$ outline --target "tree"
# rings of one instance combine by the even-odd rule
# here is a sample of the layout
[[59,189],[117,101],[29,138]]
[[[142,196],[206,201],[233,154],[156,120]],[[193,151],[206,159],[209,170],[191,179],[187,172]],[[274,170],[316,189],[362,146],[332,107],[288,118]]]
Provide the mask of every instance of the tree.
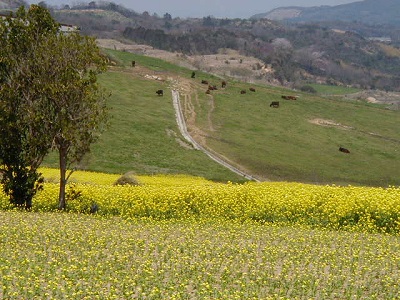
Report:
[[56,35],[59,26],[50,16],[46,9],[34,5],[26,12],[23,6],[17,12],[15,18],[9,17],[0,19],[0,141],[1,182],[5,193],[10,196],[10,201],[13,205],[24,206],[28,209],[32,206],[32,198],[41,187],[42,179],[37,170],[51,146],[52,137],[48,135],[48,129],[43,121],[44,116],[43,112],[44,106],[41,80],[36,77],[38,67],[35,60],[36,47],[49,36]]
[[79,162],[90,149],[90,145],[97,139],[107,118],[106,96],[97,83],[97,75],[106,70],[106,61],[96,44],[93,38],[81,36],[78,32],[65,34],[59,32],[60,26],[52,18],[47,9],[32,4],[27,14],[23,8],[19,10],[16,18],[10,18],[0,22],[0,44],[0,102],[0,158],[2,165],[4,189],[10,196],[11,202],[18,205],[22,200],[26,207],[30,207],[33,195],[40,187],[41,181],[37,169],[45,156],[51,148],[59,151],[60,177],[59,209],[66,209],[65,188],[68,177],[66,173],[68,168]]
[[164,20],[169,21],[173,20],[172,19],[172,18],[171,14],[167,13],[166,12],[163,16]]
[[[106,60],[97,46],[94,38],[83,36],[76,32],[66,35],[55,35],[41,45],[43,51],[48,50],[48,54],[42,57],[40,63],[47,76],[46,84],[44,90],[48,100],[48,107],[46,111],[46,123],[51,124],[49,129],[53,137],[53,149],[57,149],[59,156],[60,180],[59,209],[66,209],[65,189],[67,181],[73,171],[72,166],[80,163],[85,154],[90,151],[90,145],[97,140],[100,134],[105,127],[107,119],[106,94],[100,87],[97,81],[97,75],[106,70]],[[67,175],[68,168],[71,172]]]

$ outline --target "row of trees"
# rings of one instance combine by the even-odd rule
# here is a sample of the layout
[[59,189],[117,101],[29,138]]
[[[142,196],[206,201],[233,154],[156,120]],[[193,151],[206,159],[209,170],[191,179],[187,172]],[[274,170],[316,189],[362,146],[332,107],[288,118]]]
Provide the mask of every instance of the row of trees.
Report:
[[43,179],[38,169],[46,155],[53,149],[59,152],[60,180],[60,189],[58,205],[60,209],[66,209],[65,188],[68,177],[67,170],[80,161],[104,128],[107,119],[106,94],[97,83],[97,75],[106,70],[106,60],[97,46],[94,39],[75,33],[62,34],[58,23],[53,19],[46,8],[32,4],[28,10],[21,6],[16,14],[0,20],[0,161],[1,183],[12,204],[29,209],[32,205],[32,198],[42,187]]

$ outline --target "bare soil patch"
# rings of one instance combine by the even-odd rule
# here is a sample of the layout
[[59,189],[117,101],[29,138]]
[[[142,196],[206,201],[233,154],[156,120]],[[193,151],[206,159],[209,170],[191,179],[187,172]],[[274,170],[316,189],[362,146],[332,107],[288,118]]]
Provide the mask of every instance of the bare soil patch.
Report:
[[318,118],[316,118],[308,121],[313,124],[315,124],[321,126],[332,127],[336,127],[347,130],[351,129],[355,129],[353,127],[341,124],[335,121],[331,120],[324,119]]
[[280,84],[272,78],[274,70],[259,59],[252,57],[241,55],[238,51],[230,49],[221,49],[219,53],[208,55],[194,55],[190,56],[176,52],[172,52],[156,49],[147,45],[128,43],[123,43],[119,41],[110,39],[97,39],[97,43],[99,47],[135,53],[161,59],[192,70],[199,70],[214,74],[222,77],[227,76],[236,78],[248,82],[256,83],[259,78],[263,77],[263,83],[265,83],[265,78],[271,73],[270,84]]

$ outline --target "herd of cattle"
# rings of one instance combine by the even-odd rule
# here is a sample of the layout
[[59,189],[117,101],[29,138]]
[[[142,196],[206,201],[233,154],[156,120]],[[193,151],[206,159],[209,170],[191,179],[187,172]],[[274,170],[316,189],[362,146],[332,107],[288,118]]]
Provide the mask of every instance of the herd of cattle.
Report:
[[[208,89],[206,90],[206,94],[210,94],[212,92],[210,91],[218,90],[218,86],[211,84],[206,80],[201,80],[201,84],[207,85]],[[289,95],[282,95],[281,98],[285,100],[297,100],[297,96]],[[270,107],[275,108],[279,108],[281,102],[277,101],[272,101],[270,105]],[[343,153],[350,154],[350,152],[347,148],[339,147],[339,151]],[[159,96],[163,96],[163,91],[164,90],[160,89],[155,92]],[[221,88],[226,88],[227,84],[224,80],[221,83]],[[250,87],[248,91],[255,92],[257,91],[254,87]],[[245,90],[240,90],[240,94],[245,94],[248,92]],[[191,78],[195,78],[195,72],[193,71],[191,75]],[[136,63],[135,61],[132,61],[132,67],[135,67]]]

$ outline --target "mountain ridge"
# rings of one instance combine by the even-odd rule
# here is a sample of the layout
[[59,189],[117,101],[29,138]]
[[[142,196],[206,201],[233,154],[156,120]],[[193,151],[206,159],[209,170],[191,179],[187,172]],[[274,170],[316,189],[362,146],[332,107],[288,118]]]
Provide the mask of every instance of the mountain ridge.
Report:
[[400,9],[400,1],[392,0],[366,0],[333,6],[318,6],[308,7],[292,6],[276,8],[268,12],[254,15],[249,18],[256,19],[265,18],[273,20],[283,20],[291,22],[312,22],[331,21],[360,22],[368,24],[388,24],[400,26],[400,21],[397,13]]

